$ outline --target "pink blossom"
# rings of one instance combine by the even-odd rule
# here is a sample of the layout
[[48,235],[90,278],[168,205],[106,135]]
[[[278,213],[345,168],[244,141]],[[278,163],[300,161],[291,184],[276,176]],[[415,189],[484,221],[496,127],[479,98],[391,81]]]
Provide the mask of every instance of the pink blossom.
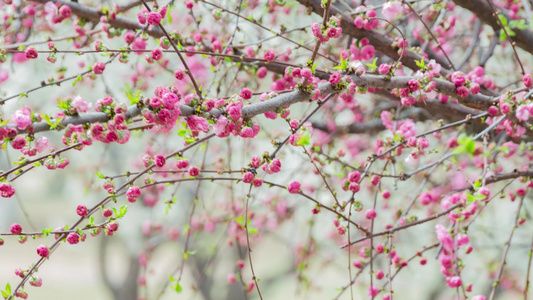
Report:
[[77,112],[85,113],[89,111],[91,108],[92,104],[85,101],[82,97],[78,95],[79,96],[74,97],[74,98],[71,104],[73,108],[75,108]]
[[21,225],[20,225],[16,223],[10,226],[10,232],[13,234],[17,235],[21,233],[22,233],[22,229]]
[[454,276],[452,277],[446,277],[445,281],[448,286],[448,287],[453,288],[460,287],[462,283],[462,281],[460,277],[458,276]]
[[131,186],[126,193],[126,195],[128,198],[132,198],[136,199],[137,198],[141,195],[141,191],[139,187],[135,186]]
[[464,86],[461,86],[457,87],[456,93],[459,97],[463,97],[463,98],[468,96],[469,92],[469,89]]
[[59,10],[60,15],[64,18],[70,18],[71,16],[71,8],[67,5],[62,5]]
[[341,79],[341,76],[339,72],[336,72],[330,76],[329,81],[332,86],[335,86],[340,83]]
[[110,209],[105,209],[102,213],[102,215],[106,218],[108,218],[112,216],[113,215],[113,211]]
[[352,193],[356,193],[360,190],[360,186],[357,182],[353,182],[349,184],[349,189]]
[[78,205],[76,211],[76,213],[80,216],[86,216],[88,212],[87,207],[84,205]]
[[374,57],[375,53],[375,48],[371,45],[367,45],[361,48],[361,58],[364,60],[370,60]]
[[448,231],[444,226],[440,224],[436,224],[436,226],[435,226],[437,238],[439,241],[443,246],[446,251],[452,252],[454,248],[454,243]]
[[154,158],[154,162],[157,167],[163,167],[165,165],[166,161],[165,157],[162,155],[156,155]]
[[510,141],[503,143],[502,146],[504,154],[505,159],[514,155],[518,149],[518,145],[515,143],[511,141]]
[[244,138],[253,138],[254,136],[254,132],[252,128],[250,127],[243,127],[239,135]]
[[102,74],[105,69],[105,63],[101,62],[96,62],[98,63],[95,63],[92,69],[95,75],[96,74]]
[[525,74],[522,79],[523,84],[528,88],[529,88],[533,87],[533,79],[532,79],[530,74]]
[[30,108],[28,107],[24,107],[15,111],[12,116],[12,119],[20,130],[24,130],[32,123],[31,112]]
[[424,149],[428,147],[429,145],[429,141],[427,140],[428,139],[423,137],[421,138],[417,141],[417,145],[420,149]]
[[359,29],[362,29],[364,25],[364,22],[362,16],[358,15],[354,20],[354,26]]
[[281,161],[279,159],[275,158],[276,159],[273,159],[269,166],[270,170],[275,173],[279,172],[281,169]]
[[262,67],[258,69],[257,74],[258,78],[261,79],[265,77],[266,77],[266,76],[268,72],[268,71],[266,67]]
[[376,297],[378,295],[379,291],[379,289],[375,286],[370,286],[368,289],[368,296],[371,297]]
[[420,85],[419,81],[415,79],[411,79],[410,81],[409,79],[408,86],[410,91],[413,92],[418,90],[420,86]]
[[251,166],[255,168],[258,168],[261,162],[261,160],[258,156],[254,156],[253,158],[252,156]]
[[275,56],[274,52],[270,51],[272,50],[267,50],[264,55],[264,58],[267,62],[270,61],[274,60]]
[[146,22],[151,25],[155,26],[159,25],[162,19],[162,15],[157,12],[149,12],[146,16]]
[[462,246],[468,244],[469,242],[469,236],[466,234],[458,234],[457,238],[457,242],[458,246]]
[[326,35],[330,38],[334,38],[335,37],[337,33],[337,29],[335,27],[331,27],[326,31]]
[[416,102],[416,98],[412,96],[409,95],[409,96],[401,98],[401,103],[402,105],[411,106],[415,104]]
[[162,58],[163,54],[161,50],[162,49],[156,48],[151,51],[151,58],[156,61],[158,61]]
[[461,72],[457,71],[451,74],[451,80],[457,87],[462,86],[466,83],[466,79]]
[[183,169],[188,167],[189,165],[189,161],[185,159],[182,159],[177,161],[176,166],[179,169]]
[[246,172],[243,176],[242,181],[245,183],[252,183],[253,180],[255,176],[250,172]]
[[14,149],[19,150],[23,148],[26,144],[26,140],[25,138],[21,136],[17,136],[14,140],[11,141],[11,144]]
[[58,12],[59,12],[58,7],[51,1],[47,1],[44,6],[44,10],[46,14],[45,18],[48,22],[51,27],[53,25],[59,22],[57,20]]
[[480,86],[476,83],[472,83],[470,87],[470,93],[476,95],[474,94],[478,94],[480,91]]
[[529,107],[525,105],[522,105],[518,107],[515,113],[517,119],[522,121],[526,121],[529,119],[530,115]]
[[295,194],[299,192],[301,185],[298,181],[293,181],[289,183],[288,188],[289,193],[291,193]]
[[194,177],[198,176],[199,174],[199,169],[195,166],[193,166],[189,168],[188,172],[189,176]]
[[503,102],[505,103],[500,104],[500,109],[502,113],[502,114],[506,114],[510,112],[511,111],[511,107],[509,103]]
[[376,216],[377,215],[374,209],[368,209],[365,213],[365,217],[370,220],[373,220]]
[[67,242],[70,244],[78,244],[80,240],[80,236],[79,234],[75,232],[72,232],[68,234],[67,238]]
[[229,275],[228,273],[227,279],[228,277],[228,281],[230,284],[234,284],[238,281],[236,281],[236,277],[234,273],[230,273]]
[[209,130],[209,126],[207,120],[201,117],[198,117],[194,115],[190,115],[192,116],[187,117],[187,124],[192,131],[197,131],[208,132]]
[[359,269],[361,269],[363,265],[361,261],[358,259],[354,259],[352,262],[353,266]]
[[402,13],[403,7],[402,2],[400,1],[388,1],[390,2],[385,3],[382,8],[382,13],[388,21],[392,20],[400,14]]
[[40,244],[37,248],[37,254],[42,257],[44,258],[48,257],[50,252],[47,246]]
[[480,195],[484,195],[485,196],[484,200],[488,200],[488,198],[489,198],[491,194],[490,190],[486,187],[481,187],[478,191]]
[[135,42],[135,36],[133,32],[129,31],[125,33],[124,37],[124,41],[128,44],[133,44],[131,43]]
[[26,57],[26,58],[30,59],[34,59],[38,57],[38,53],[36,49],[32,47],[27,47],[24,52]]
[[3,183],[1,184],[0,185],[0,195],[5,198],[9,198],[14,195],[15,191],[15,190],[10,183]]
[[378,72],[382,75],[384,75],[390,72],[391,68],[391,65],[389,64],[381,64],[378,69]]
[[251,99],[252,95],[252,93],[248,88],[244,88],[241,90],[241,94],[240,94],[242,98],[246,100]]

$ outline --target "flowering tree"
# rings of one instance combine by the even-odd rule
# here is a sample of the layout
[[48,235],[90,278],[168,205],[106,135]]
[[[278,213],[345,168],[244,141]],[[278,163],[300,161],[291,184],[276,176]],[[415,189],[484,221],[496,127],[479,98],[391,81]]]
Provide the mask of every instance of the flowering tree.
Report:
[[[525,221],[531,215],[528,190],[533,187],[532,150],[533,79],[527,66],[533,52],[532,7],[528,0],[331,0],[138,1],[1,0],[0,101],[3,105],[0,138],[4,161],[0,187],[0,234],[1,288],[4,299],[39,297],[39,288],[47,290],[47,277],[42,274],[71,249],[88,249],[81,258],[100,257],[100,277],[115,299],[157,299],[178,293],[198,294],[207,299],[287,298],[404,299],[415,291],[422,298],[490,299],[527,297],[533,248],[530,225]],[[119,240],[128,245],[129,271],[117,286],[105,261],[112,243]],[[174,255],[158,255],[167,246]],[[66,280],[71,274],[60,274],[55,280]],[[15,255],[30,248],[32,255]]]

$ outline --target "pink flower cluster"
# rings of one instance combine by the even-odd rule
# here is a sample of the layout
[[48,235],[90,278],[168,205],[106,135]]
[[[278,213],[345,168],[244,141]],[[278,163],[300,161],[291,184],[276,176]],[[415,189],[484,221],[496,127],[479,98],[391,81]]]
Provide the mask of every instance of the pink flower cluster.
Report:
[[15,123],[18,129],[22,130],[26,130],[28,126],[32,125],[32,116],[31,109],[28,107],[22,107],[14,112],[12,116],[12,119]]
[[[62,5],[61,2],[56,2],[48,1],[44,6],[45,14],[45,18],[48,22],[50,26],[60,23],[64,20],[71,17],[71,8],[67,5]],[[28,9],[31,14],[32,12],[35,16],[35,9]]]
[[166,6],[162,6],[165,8],[163,9],[162,9],[158,12],[153,12],[155,11],[150,12],[145,8],[142,9],[137,15],[138,20],[139,24],[144,25],[147,23],[150,25],[155,26],[159,25],[164,17],[166,16],[167,11]]
[[136,201],[137,199],[141,194],[140,188],[136,186],[131,186],[126,193],[127,198],[130,203],[132,203]]
[[243,98],[238,95],[234,95],[227,102],[223,99],[216,101],[215,107],[219,107],[221,108],[225,106],[225,110],[227,114],[227,118],[225,115],[220,115],[217,119],[217,123],[213,127],[214,133],[219,137],[226,137],[231,134],[245,138],[253,138],[259,133],[260,129],[259,125],[249,120],[245,123],[242,116]]
[[350,59],[353,61],[366,60],[372,60],[375,55],[375,47],[369,44],[369,40],[366,38],[362,38],[362,39],[358,41],[354,40],[350,46],[349,50],[351,55],[350,54]]
[[[147,101],[147,106],[142,110],[142,114],[147,123],[154,123],[158,125],[158,130],[164,132],[171,130],[176,125],[176,121],[179,117],[181,113],[180,97],[177,93],[177,89],[170,89],[166,87],[159,86],[154,90],[155,97],[153,97]],[[189,121],[193,126],[196,125],[196,131],[203,129],[205,124],[194,118]],[[190,101],[184,104],[188,104],[192,102],[196,103],[196,95],[192,96],[185,96],[184,102]]]
[[9,198],[14,195],[15,191],[15,190],[10,183],[1,183],[0,186],[0,196],[4,197],[5,198]]
[[311,28],[314,36],[321,42],[327,42],[331,38],[338,38],[341,36],[342,32],[341,24],[339,19],[333,16],[332,16],[328,22],[326,28],[322,28],[322,25],[316,22],[311,24]]
[[266,162],[261,166],[262,170],[266,172],[268,174],[272,174],[280,172],[281,168],[281,162],[279,159],[275,158],[269,164]]
[[398,16],[403,12],[403,5],[401,1],[387,1],[383,6],[381,11],[385,18],[389,20],[390,21],[397,17]]
[[[362,29],[367,30],[369,31],[378,27],[379,25],[379,20],[375,19],[376,15],[377,15],[375,10],[371,9],[366,11],[367,12],[363,15],[359,14],[355,17],[354,22],[354,26],[358,29]],[[360,6],[356,8],[356,12],[359,11],[364,10],[367,8],[364,6]]]

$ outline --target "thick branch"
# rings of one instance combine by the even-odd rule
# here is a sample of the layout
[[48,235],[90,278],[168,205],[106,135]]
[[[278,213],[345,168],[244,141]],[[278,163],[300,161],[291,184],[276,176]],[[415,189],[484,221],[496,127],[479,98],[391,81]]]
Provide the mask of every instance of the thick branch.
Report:
[[[358,39],[366,37],[375,48],[377,50],[390,57],[395,60],[399,59],[398,49],[392,47],[393,40],[381,33],[374,31],[368,31],[356,28],[353,23],[353,18],[333,5],[330,8],[330,16],[341,15],[341,25],[343,33]],[[405,51],[402,60],[403,65],[415,70],[419,69],[414,60],[421,60],[422,56],[411,51]],[[321,6],[321,0],[298,0],[301,4],[311,8],[314,13],[323,16],[324,10]],[[445,60],[436,58],[436,61],[440,64],[444,66],[448,64]],[[444,70],[445,73],[449,71]]]
[[[487,24],[492,27],[495,32],[498,32],[502,29],[498,21],[498,16],[494,16],[492,11],[489,5],[485,1],[475,0],[453,0],[456,4],[470,11],[474,14],[483,22]],[[512,36],[512,40],[516,43],[516,45],[533,55],[533,32],[527,29],[521,30],[517,28],[512,28],[513,32],[516,34]],[[509,16],[500,11],[504,15],[507,20],[510,20]]]
[[[79,3],[71,1],[55,0],[33,0],[36,2],[44,4],[50,1],[54,3],[58,2],[62,4],[70,7],[73,14],[77,16],[93,22],[98,23],[102,15],[97,9],[78,4]],[[113,27],[134,30],[140,30],[144,28],[138,22],[134,21],[121,17],[117,16],[115,20],[108,20],[109,24]],[[151,26],[145,31],[150,35],[157,38],[162,37],[164,34],[159,28],[154,26]]]

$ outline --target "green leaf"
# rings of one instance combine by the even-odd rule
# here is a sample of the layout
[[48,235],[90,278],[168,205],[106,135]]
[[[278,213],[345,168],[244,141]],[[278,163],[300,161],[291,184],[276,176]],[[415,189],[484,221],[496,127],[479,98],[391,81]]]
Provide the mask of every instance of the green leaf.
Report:
[[127,212],[127,205],[122,205],[119,209],[118,216],[117,214],[116,218],[122,218]]
[[53,231],[53,227],[48,228],[50,229],[43,229],[42,232],[43,235],[47,236]]
[[474,183],[474,190],[477,190],[480,186],[481,188],[482,182],[480,180],[476,180]]
[[502,41],[506,39],[506,35],[504,30],[500,30],[500,35],[499,40]]
[[172,289],[178,293],[181,293],[182,289],[181,284],[180,286],[179,282],[176,281],[176,282],[172,284]]
[[302,134],[300,138],[296,144],[299,146],[307,146],[311,144],[310,141],[310,134],[311,133],[307,132],[303,134]]
[[368,63],[365,65],[372,69],[372,71],[374,71],[378,68],[376,66],[377,58],[374,58],[373,62],[372,63],[372,64]]
[[420,68],[423,69],[427,66],[425,66],[424,58],[423,58],[419,61],[415,60],[416,65]]
[[63,110],[69,110],[71,107],[70,100],[57,99],[58,105],[58,107]]
[[458,141],[459,147],[455,148],[454,151],[455,154],[467,152],[471,154],[475,153],[475,146],[476,144],[474,140],[473,142],[472,136],[467,136],[466,134],[462,134],[458,137]]
[[315,70],[317,66],[317,65],[316,61],[313,65],[311,70],[314,75],[315,71]]
[[11,294],[11,287],[9,283],[7,283],[5,289],[8,294]]
[[342,54],[340,58],[341,60],[340,65],[333,68],[334,69],[346,70],[348,65],[348,59],[344,60]]
[[133,90],[134,89],[130,86],[126,84],[126,85],[122,90],[130,101],[131,105],[134,105],[138,103],[141,97],[140,91],[137,91],[134,95]]
[[183,137],[187,134],[187,130],[183,129],[179,129],[178,132],[178,136]]
[[75,86],[76,85],[78,81],[82,81],[82,77],[83,76],[79,75],[78,76],[74,81],[72,85],[73,86]]
[[196,251],[187,251],[184,253],[184,257],[185,261],[187,259],[189,255],[193,255],[196,254]]
[[101,179],[104,179],[106,177],[101,173],[100,173],[97,171],[95,171],[96,175]]
[[498,16],[502,24],[505,26],[507,25],[507,19],[501,14],[498,15]]
[[171,24],[173,20],[172,14],[171,13],[167,13],[167,17],[169,24]]

